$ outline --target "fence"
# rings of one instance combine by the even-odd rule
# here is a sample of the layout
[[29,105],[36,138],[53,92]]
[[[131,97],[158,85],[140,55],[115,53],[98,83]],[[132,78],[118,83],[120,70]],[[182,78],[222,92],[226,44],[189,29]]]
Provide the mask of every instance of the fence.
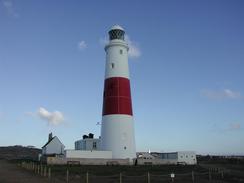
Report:
[[193,172],[177,174],[179,173],[161,174],[156,174],[149,172],[147,172],[141,175],[129,175],[125,173],[121,173],[113,175],[97,175],[93,173],[79,171],[81,172],[79,173],[76,171],[69,170],[68,168],[63,168],[59,170],[52,169],[52,167],[46,165],[38,164],[31,162],[21,162],[20,166],[30,171],[31,171],[40,176],[45,177],[50,181],[48,182],[57,183],[98,183],[96,182],[103,183],[155,183],[178,182],[183,183],[187,182],[187,183],[191,182],[194,183],[211,182],[224,180],[225,174],[223,171],[209,169],[209,171],[201,172],[191,171]]

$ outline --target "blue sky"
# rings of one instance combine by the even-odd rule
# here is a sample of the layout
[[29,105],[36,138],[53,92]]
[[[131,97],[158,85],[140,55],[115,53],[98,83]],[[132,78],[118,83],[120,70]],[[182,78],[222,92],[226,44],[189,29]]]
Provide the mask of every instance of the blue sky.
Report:
[[124,1],[75,1],[53,0],[36,1],[0,0],[0,146],[20,144],[41,147],[47,141],[47,136],[50,131],[57,135],[67,148],[74,148],[74,141],[80,139],[83,134],[93,132],[96,136],[100,136],[100,125],[96,125],[101,119],[105,59],[104,44],[107,36],[107,32],[112,25],[118,24],[124,27],[131,50],[129,59],[137,151],[165,151],[194,150],[198,153],[225,154],[244,154],[244,82],[244,2],[240,0],[204,0]]

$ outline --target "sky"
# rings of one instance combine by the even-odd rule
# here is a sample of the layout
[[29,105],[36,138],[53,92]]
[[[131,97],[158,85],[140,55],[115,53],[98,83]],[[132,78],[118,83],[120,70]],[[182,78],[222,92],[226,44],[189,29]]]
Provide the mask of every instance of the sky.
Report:
[[23,0],[0,0],[0,146],[17,145],[33,145],[39,148],[46,143],[49,131],[59,137],[68,150],[74,148],[74,141],[81,139],[83,134],[94,133],[97,138],[100,134],[100,125],[102,114],[102,99],[105,68],[105,55],[104,46],[108,37],[107,33],[112,25],[118,24],[125,28],[127,41],[130,47],[129,57],[130,77],[135,127],[136,147],[137,151],[157,151],[161,152],[191,150],[195,151],[199,154],[244,155],[244,20],[244,0],[186,0],[122,1],[112,0],[105,1],[45,0],[41,1]]

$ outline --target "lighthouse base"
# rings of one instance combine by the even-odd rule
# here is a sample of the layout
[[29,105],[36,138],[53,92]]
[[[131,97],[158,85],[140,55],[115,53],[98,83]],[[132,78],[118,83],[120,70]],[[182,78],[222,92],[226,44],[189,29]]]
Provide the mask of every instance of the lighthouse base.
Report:
[[136,158],[135,138],[134,135],[134,124],[133,117],[129,115],[114,114],[112,115],[107,115],[103,116],[102,120],[101,137],[101,149],[105,151],[112,151],[112,157],[115,159],[124,159],[128,158],[131,159]]

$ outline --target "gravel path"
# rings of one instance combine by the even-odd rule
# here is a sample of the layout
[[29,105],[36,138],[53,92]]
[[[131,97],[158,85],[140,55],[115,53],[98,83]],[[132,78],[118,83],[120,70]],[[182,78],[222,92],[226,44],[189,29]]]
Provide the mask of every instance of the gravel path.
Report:
[[14,164],[9,163],[5,160],[0,160],[0,183],[48,183],[48,182],[47,178],[44,178],[37,175],[33,174],[33,172],[30,172],[22,168],[17,166]]

